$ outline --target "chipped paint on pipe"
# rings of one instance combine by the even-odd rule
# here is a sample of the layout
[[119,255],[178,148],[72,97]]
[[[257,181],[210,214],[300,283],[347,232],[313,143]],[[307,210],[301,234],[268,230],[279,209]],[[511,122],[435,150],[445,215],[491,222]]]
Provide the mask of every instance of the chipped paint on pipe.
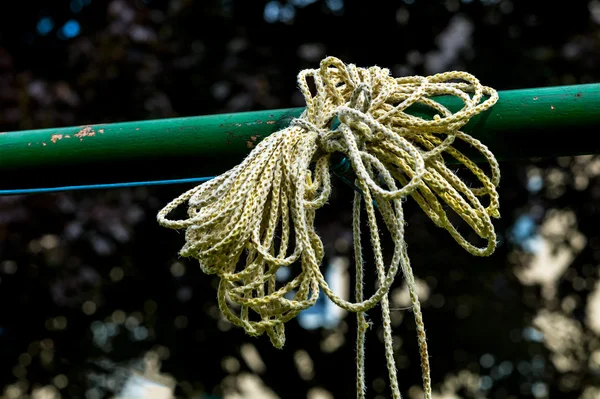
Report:
[[48,165],[76,164],[80,162],[87,162],[164,157],[213,155],[244,154],[257,142],[279,128],[278,120],[286,116],[298,116],[302,109],[267,111],[142,121],[10,132],[2,135],[0,139],[0,169],[27,167],[40,167]]

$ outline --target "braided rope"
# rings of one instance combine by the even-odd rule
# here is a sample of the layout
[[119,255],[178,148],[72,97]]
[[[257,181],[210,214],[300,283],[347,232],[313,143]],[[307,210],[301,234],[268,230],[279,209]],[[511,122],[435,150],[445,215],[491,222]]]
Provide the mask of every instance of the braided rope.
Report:
[[[488,256],[495,250],[496,237],[491,219],[499,217],[499,201],[496,189],[500,178],[499,166],[491,152],[480,142],[459,130],[474,116],[491,107],[499,99],[496,91],[483,85],[473,76],[464,72],[449,72],[426,77],[417,76],[393,78],[386,68],[359,68],[329,56],[321,62],[320,68],[300,71],[298,83],[307,105],[305,112],[288,127],[269,136],[259,143],[242,163],[225,173],[182,194],[158,213],[158,222],[165,227],[185,230],[185,244],[179,254],[198,259],[202,271],[219,276],[218,303],[226,319],[255,337],[267,333],[275,347],[281,348],[285,341],[284,324],[315,303],[321,289],[337,305],[358,315],[357,360],[357,398],[365,398],[364,348],[367,325],[364,313],[381,303],[386,358],[393,397],[400,398],[393,348],[388,292],[400,268],[406,280],[417,328],[425,397],[431,399],[430,367],[423,318],[404,238],[403,199],[410,195],[436,225],[447,230],[460,245],[473,255]],[[342,299],[330,289],[320,269],[324,254],[323,245],[314,228],[315,212],[327,202],[332,189],[330,176],[331,156],[335,152],[342,153],[349,161],[356,177],[355,184],[362,192],[354,195],[353,228],[356,269],[355,303]],[[377,278],[377,291],[366,300],[363,294],[363,260],[360,235],[361,209],[365,206]],[[487,245],[478,248],[462,236],[451,222],[442,203],[458,214]],[[462,140],[480,152],[488,162],[491,170],[490,176],[452,145],[457,140]],[[444,156],[453,158],[467,168],[480,183],[481,187],[471,188],[445,165]],[[376,212],[380,214],[394,244],[391,261],[385,266]],[[453,113],[432,98],[441,95],[457,96],[464,104],[460,111]],[[437,113],[431,121],[404,112],[414,104],[424,105]],[[282,285],[276,281],[276,272],[283,267],[300,270],[292,280]],[[188,218],[184,220],[167,220],[169,212],[188,203]],[[335,116],[341,123],[334,129],[329,128]],[[309,79],[315,84],[316,94],[311,94]],[[487,208],[479,199],[488,196]]]

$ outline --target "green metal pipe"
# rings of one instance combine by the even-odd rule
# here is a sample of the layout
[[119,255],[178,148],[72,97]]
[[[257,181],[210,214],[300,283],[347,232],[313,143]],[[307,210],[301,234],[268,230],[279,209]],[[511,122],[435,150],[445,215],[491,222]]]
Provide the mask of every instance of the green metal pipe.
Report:
[[[127,178],[146,180],[169,178],[183,178],[219,173],[236,164],[264,137],[286,126],[292,118],[299,116],[303,108],[277,110],[81,126],[0,133],[0,172],[3,176],[0,189],[58,184],[62,185],[100,182],[109,183]],[[526,158],[600,153],[600,141],[588,135],[597,135],[600,127],[600,84],[567,86],[501,91],[498,103],[490,110],[473,118],[463,130],[482,141],[502,160]],[[439,97],[438,101],[452,110],[458,110],[463,104],[455,97]],[[421,117],[429,115],[423,108],[415,107],[408,111]]]

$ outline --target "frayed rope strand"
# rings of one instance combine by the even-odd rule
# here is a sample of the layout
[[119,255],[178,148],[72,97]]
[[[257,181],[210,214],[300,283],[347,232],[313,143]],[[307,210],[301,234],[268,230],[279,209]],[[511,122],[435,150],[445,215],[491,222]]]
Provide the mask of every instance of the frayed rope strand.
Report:
[[[480,142],[459,130],[474,116],[490,108],[499,99],[496,90],[482,85],[474,76],[464,72],[448,72],[426,77],[417,76],[392,78],[388,69],[377,67],[360,68],[329,56],[321,62],[320,68],[300,71],[297,82],[306,102],[306,111],[286,128],[263,139],[240,165],[176,198],[158,213],[158,223],[170,229],[185,229],[185,244],[179,254],[197,259],[203,272],[220,276],[217,298],[221,311],[230,322],[254,336],[267,334],[275,347],[281,348],[285,341],[284,323],[315,304],[321,289],[336,305],[358,315],[357,360],[357,398],[364,398],[366,390],[364,365],[366,322],[365,313],[381,302],[385,351],[393,399],[401,398],[394,356],[388,293],[400,269],[406,279],[416,323],[425,398],[430,399],[432,394],[428,353],[423,317],[405,243],[403,200],[410,195],[438,227],[445,228],[459,244],[474,256],[489,256],[495,249],[496,237],[491,219],[499,217],[499,201],[496,189],[500,178],[499,166],[493,154]],[[356,269],[356,302],[349,302],[336,295],[327,284],[320,269],[324,255],[323,244],[314,227],[315,214],[328,200],[332,189],[330,171],[333,153],[340,153],[347,158],[356,177],[353,185],[361,191],[354,198],[353,228]],[[363,258],[360,236],[361,208],[365,210],[378,287],[373,295],[365,299],[363,293]],[[486,244],[480,248],[466,240],[452,224],[446,212],[447,206],[457,213]],[[480,152],[490,165],[490,176],[452,145],[462,140]],[[480,182],[480,187],[470,187],[445,165],[444,156],[455,158]],[[386,266],[382,252],[376,212],[380,215],[394,245],[391,261]],[[435,101],[434,96],[455,95],[465,104],[455,113]],[[429,107],[436,115],[430,120],[410,115],[405,111],[414,104]],[[276,281],[276,272],[283,266],[297,272],[289,282],[282,284]],[[168,220],[169,213],[184,203],[188,208],[188,219]],[[309,80],[316,86],[316,94],[310,93]],[[487,197],[487,207],[482,204],[481,197]],[[244,255],[243,268],[237,266]]]

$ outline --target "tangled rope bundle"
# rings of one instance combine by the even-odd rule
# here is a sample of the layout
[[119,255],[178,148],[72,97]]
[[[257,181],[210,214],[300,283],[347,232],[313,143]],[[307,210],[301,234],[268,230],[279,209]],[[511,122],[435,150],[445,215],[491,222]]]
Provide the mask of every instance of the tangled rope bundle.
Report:
[[[357,314],[357,397],[365,397],[364,347],[367,324],[364,314],[380,302],[382,310],[385,352],[393,398],[400,398],[394,358],[388,292],[400,268],[407,283],[417,328],[425,396],[431,398],[430,370],[423,318],[404,238],[403,199],[411,195],[432,221],[449,232],[460,245],[473,255],[488,256],[495,250],[496,238],[491,218],[500,216],[497,189],[500,177],[499,166],[491,152],[481,143],[460,130],[473,116],[491,107],[499,99],[496,91],[483,85],[472,75],[462,72],[449,72],[426,77],[392,78],[387,68],[359,68],[329,56],[322,61],[319,69],[300,71],[297,81],[308,106],[303,114],[288,127],[269,136],[259,143],[242,163],[212,180],[190,190],[174,200],[158,213],[158,221],[164,227],[186,230],[181,256],[198,258],[202,271],[219,276],[218,300],[221,311],[228,320],[255,337],[267,333],[274,346],[281,349],[285,341],[284,324],[315,303],[321,289],[336,305]],[[360,191],[354,195],[353,226],[356,273],[355,303],[342,299],[329,288],[320,268],[324,255],[323,245],[314,228],[315,212],[326,204],[332,189],[330,171],[333,153],[341,153],[347,158],[355,174],[355,184]],[[377,279],[377,291],[365,300],[363,292],[363,259],[360,234],[361,207],[366,211]],[[486,244],[480,248],[466,240],[451,222],[446,212],[447,206],[459,215]],[[452,145],[457,140],[462,140],[480,152],[490,165],[490,177],[474,162]],[[445,165],[444,155],[466,166],[480,183],[480,187],[470,187]],[[393,256],[387,267],[384,262],[376,213],[380,214],[394,244]],[[457,96],[465,105],[455,114],[432,98],[442,95]],[[436,113],[432,120],[413,116],[404,111],[414,104],[424,105]],[[167,214],[186,202],[189,206],[187,220],[168,220]],[[282,267],[298,273],[287,283],[277,282],[276,273]],[[315,83],[316,94],[311,94],[309,80]],[[487,207],[482,204],[481,197],[487,197]],[[340,124],[333,129],[334,116]]]

